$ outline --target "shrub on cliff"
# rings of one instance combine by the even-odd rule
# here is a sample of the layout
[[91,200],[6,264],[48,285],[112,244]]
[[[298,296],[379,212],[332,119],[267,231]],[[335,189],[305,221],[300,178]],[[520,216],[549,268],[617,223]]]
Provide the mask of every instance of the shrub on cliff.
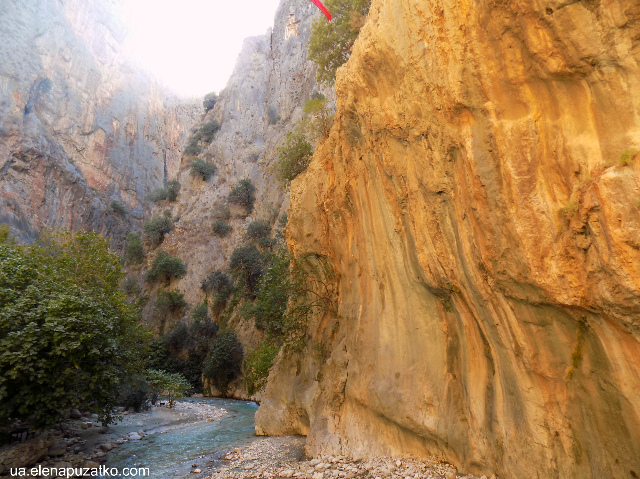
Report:
[[151,283],[160,280],[168,282],[172,279],[178,279],[183,277],[186,273],[187,269],[183,262],[179,258],[171,256],[163,250],[159,250],[152,263],[151,268],[147,274],[146,281]]
[[233,284],[227,275],[221,271],[217,270],[213,270],[202,282],[201,287],[207,293],[215,293],[214,306],[217,306],[225,302],[230,297],[234,290]]
[[153,217],[150,221],[143,224],[143,230],[148,241],[154,246],[158,246],[164,241],[164,236],[173,230],[173,222],[168,216],[162,216],[160,217]]
[[226,221],[220,220],[216,220],[212,226],[212,230],[215,235],[222,238],[227,236],[231,232],[232,228]]
[[251,292],[255,291],[257,285],[263,269],[263,257],[254,245],[237,247],[233,252],[230,259],[229,266],[231,271],[248,289]]
[[216,166],[204,160],[197,158],[190,163],[190,174],[195,177],[199,176],[205,181],[209,179],[213,175],[216,173]]
[[204,376],[212,381],[213,384],[221,393],[226,394],[229,384],[240,374],[241,370],[244,352],[242,346],[235,333],[229,331],[225,331],[221,334],[219,334],[212,346],[209,357],[205,361],[203,372]]
[[155,305],[155,310],[158,314],[165,315],[176,315],[184,311],[188,305],[184,299],[183,294],[177,290],[171,291],[165,291],[161,290],[158,293]]
[[6,239],[0,243],[0,424],[18,419],[29,422],[33,428],[48,427],[60,421],[65,411],[75,408],[95,412],[105,424],[113,421],[112,410],[117,401],[118,386],[123,380],[139,371],[139,362],[146,336],[140,327],[136,306],[126,302],[126,296],[119,287],[122,276],[120,258],[109,252],[107,240],[92,232],[46,234],[35,245],[18,245]]
[[113,200],[115,201],[112,201],[110,207],[111,205],[112,210],[122,215],[122,216],[126,216],[127,212],[127,211],[123,205],[117,201]]
[[271,231],[271,226],[266,221],[259,220],[251,222],[247,228],[245,235],[247,239],[258,240],[268,237]]
[[266,384],[269,372],[280,349],[280,347],[266,340],[262,340],[255,349],[249,349],[245,356],[242,368],[244,379],[249,395],[252,395],[261,390]]
[[287,134],[286,144],[278,148],[278,159],[275,168],[276,177],[286,186],[295,178],[307,168],[311,160],[313,153],[313,147],[306,139],[305,135],[299,131],[294,131]]
[[334,17],[330,23],[323,18],[319,18],[313,21],[310,37],[308,58],[316,64],[317,68],[316,78],[319,83],[334,84],[337,69],[347,61],[360,30],[364,25],[372,0],[326,0],[325,5]]
[[255,201],[255,193],[256,189],[250,179],[244,179],[239,181],[237,185],[232,189],[228,196],[228,200],[230,203],[239,205],[245,207],[247,214],[252,212]]
[[133,264],[139,264],[143,262],[145,257],[145,254],[143,245],[142,240],[138,234],[134,233],[129,233],[126,238],[125,255],[125,259],[126,263]]
[[205,110],[205,112],[207,112],[214,108],[214,107],[218,100],[218,95],[214,92],[212,92],[205,95],[203,102],[203,106]]
[[181,186],[178,180],[174,179],[167,182],[165,187],[161,188],[157,188],[153,190],[147,197],[148,201],[157,202],[165,200],[169,200],[171,202],[175,202],[179,193]]

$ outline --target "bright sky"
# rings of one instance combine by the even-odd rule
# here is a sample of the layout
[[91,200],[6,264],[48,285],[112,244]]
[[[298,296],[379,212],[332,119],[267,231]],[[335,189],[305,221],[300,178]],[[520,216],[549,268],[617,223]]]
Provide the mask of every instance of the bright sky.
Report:
[[279,0],[123,0],[125,20],[129,26],[128,49],[135,60],[177,93],[184,96],[202,96],[212,91],[218,92],[224,88],[236,62],[244,38],[265,33],[272,25]]

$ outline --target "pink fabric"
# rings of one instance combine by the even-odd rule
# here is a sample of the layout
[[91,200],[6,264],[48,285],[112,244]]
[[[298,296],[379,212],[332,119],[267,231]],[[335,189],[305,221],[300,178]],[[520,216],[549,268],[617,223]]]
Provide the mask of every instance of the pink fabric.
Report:
[[311,0],[325,15],[330,22],[332,19],[332,17],[330,13],[326,8],[321,2],[320,0]]

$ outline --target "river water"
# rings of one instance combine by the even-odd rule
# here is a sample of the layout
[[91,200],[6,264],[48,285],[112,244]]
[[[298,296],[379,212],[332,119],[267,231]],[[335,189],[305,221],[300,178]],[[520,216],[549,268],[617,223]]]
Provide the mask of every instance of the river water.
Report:
[[[198,420],[194,417],[176,420],[151,429],[143,426],[149,435],[138,441],[125,442],[107,454],[105,466],[109,468],[117,468],[121,471],[125,468],[149,468],[150,478],[157,479],[196,477],[191,472],[195,463],[204,473],[211,470],[223,450],[246,445],[256,439],[254,428],[254,415],[259,405],[252,402],[213,398],[199,398],[191,401],[205,403],[227,410],[228,414],[221,418],[210,422]],[[107,476],[119,478],[125,476]]]

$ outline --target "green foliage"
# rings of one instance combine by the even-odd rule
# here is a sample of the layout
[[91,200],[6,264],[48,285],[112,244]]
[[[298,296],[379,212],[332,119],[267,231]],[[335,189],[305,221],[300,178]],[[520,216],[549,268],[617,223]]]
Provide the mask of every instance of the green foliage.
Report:
[[193,156],[199,154],[203,147],[209,144],[214,138],[216,133],[220,130],[221,126],[216,120],[211,120],[198,128],[190,138],[187,146],[184,151],[185,154]]
[[209,179],[213,175],[216,173],[216,169],[215,165],[204,160],[199,158],[197,158],[191,162],[190,167],[190,174],[193,176],[199,176],[205,181]]
[[226,221],[220,220],[216,220],[213,224],[212,229],[213,233],[217,236],[222,238],[227,236],[231,232],[232,228]]
[[167,183],[167,199],[171,202],[175,202],[177,199],[181,186],[178,180],[174,179],[175,180],[169,180]]
[[307,140],[304,134],[300,131],[288,132],[286,140],[284,145],[278,148],[278,159],[275,168],[276,177],[286,186],[295,178],[307,168],[313,155],[313,146]]
[[129,276],[125,278],[123,285],[123,290],[128,296],[140,293],[141,289],[139,284],[136,278]]
[[360,30],[364,24],[372,0],[326,0],[325,5],[332,14],[333,20],[329,23],[322,17],[313,21],[310,37],[308,58],[317,65],[317,74],[316,78],[319,83],[334,84],[337,69],[347,61]]
[[183,294],[177,290],[171,291],[165,291],[161,290],[158,293],[155,305],[155,309],[157,313],[165,315],[169,314],[172,315],[176,315],[184,311],[188,305],[184,299]]
[[217,334],[218,328],[208,317],[201,321],[194,321],[187,325],[181,321],[173,330],[151,344],[149,359],[147,364],[150,369],[161,369],[169,372],[182,374],[188,380],[195,392],[202,392],[202,384],[201,380],[204,361],[209,353],[210,345]]
[[145,255],[142,239],[138,234],[134,233],[129,233],[126,238],[125,255],[125,261],[130,264],[139,264],[144,261]]
[[638,151],[631,149],[627,149],[621,154],[619,162],[620,166],[628,166],[632,164],[635,158],[638,153]]
[[229,264],[229,267],[234,276],[243,282],[250,292],[254,292],[263,270],[263,260],[262,256],[258,250],[254,245],[237,247],[232,253]]
[[252,212],[255,201],[255,193],[256,189],[250,179],[243,179],[232,189],[228,196],[228,202],[245,207],[247,214]]
[[265,221],[257,220],[259,221],[252,221],[247,228],[245,236],[249,239],[258,241],[259,240],[268,237],[271,231],[271,227],[269,223]]
[[249,395],[252,395],[262,389],[266,384],[269,372],[280,349],[278,345],[273,344],[267,340],[262,340],[255,349],[248,349],[242,366],[244,379]]
[[117,201],[113,200],[115,201],[112,201],[110,207],[111,205],[112,210],[124,216],[127,214],[127,211],[122,204]]
[[0,422],[18,419],[29,422],[33,427],[48,427],[60,421],[64,412],[72,408],[95,411],[105,424],[113,421],[112,410],[116,403],[118,384],[138,370],[141,350],[146,337],[139,324],[136,306],[128,304],[119,284],[122,278],[120,259],[108,251],[108,241],[92,232],[66,233],[44,234],[38,244],[26,246],[3,242],[0,247]]
[[174,179],[175,180],[169,180],[164,188],[157,188],[152,191],[147,197],[148,201],[157,202],[167,200],[174,203],[177,199],[181,186],[178,180]]
[[213,270],[202,282],[201,287],[206,293],[215,292],[216,294],[214,302],[214,306],[218,307],[219,305],[224,304],[234,291],[233,284],[226,274],[218,270]]
[[210,319],[209,315],[209,311],[207,301],[197,306],[193,309],[191,317],[193,321],[197,322],[204,321]]
[[168,282],[172,279],[178,279],[183,277],[186,273],[187,269],[183,262],[179,258],[170,256],[163,250],[159,250],[151,265],[151,268],[147,274],[146,280],[151,283],[160,280]]
[[243,349],[241,344],[234,333],[230,331],[225,331],[221,334],[219,334],[212,346],[209,357],[206,359],[203,370],[204,376],[210,379],[215,387],[222,393],[226,394],[229,385],[235,378],[239,376],[243,359]]
[[173,222],[170,217],[163,216],[161,217],[153,217],[150,221],[143,224],[143,230],[148,241],[154,246],[158,246],[164,241],[164,236],[173,230]]
[[183,398],[192,385],[179,373],[170,373],[160,370],[149,370],[148,373],[149,383],[152,389],[155,389],[158,393],[167,397],[169,402],[169,406],[171,409],[177,400]]
[[121,384],[118,390],[117,404],[128,409],[132,409],[136,412],[146,411],[150,409],[150,404],[151,388],[149,382],[142,376],[136,375]]
[[306,101],[303,107],[304,115],[301,124],[301,130],[304,132],[317,143],[325,140],[329,136],[330,130],[334,117],[328,106],[328,101],[322,94],[315,93],[310,100]]
[[205,110],[205,113],[213,109],[218,100],[218,95],[214,92],[212,92],[205,95],[203,102],[203,106]]
[[10,237],[10,228],[9,226],[5,224],[1,224],[0,227],[0,244],[3,244],[11,242]]
[[566,221],[568,221],[578,212],[579,208],[579,202],[575,199],[571,199],[564,207],[559,210],[559,216]]

